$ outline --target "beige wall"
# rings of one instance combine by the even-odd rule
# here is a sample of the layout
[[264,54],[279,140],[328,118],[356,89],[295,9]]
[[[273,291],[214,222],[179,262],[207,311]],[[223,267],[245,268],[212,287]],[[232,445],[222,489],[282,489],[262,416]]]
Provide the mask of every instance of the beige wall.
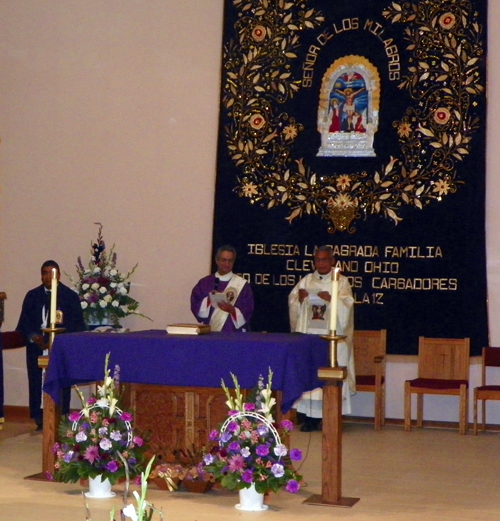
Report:
[[[104,223],[104,236],[109,246],[115,242],[119,268],[124,271],[139,262],[132,292],[141,303],[141,310],[155,320],[153,324],[139,319],[127,319],[125,325],[134,329],[163,328],[168,322],[192,320],[187,297],[194,282],[209,270],[216,152],[223,0],[0,0],[0,240],[0,290],[7,292],[5,330],[14,329],[25,292],[39,283],[39,267],[44,260],[54,257],[65,271],[73,274],[77,255],[88,256],[90,241],[96,237],[96,221]],[[490,125],[490,151],[488,161],[488,253],[490,284],[490,308],[494,317],[500,310],[500,238],[495,237],[500,217],[496,195],[500,190],[495,177],[500,152],[493,127],[499,106],[500,81],[492,66],[489,81]],[[24,349],[5,353],[6,404],[27,405]],[[415,368],[397,363],[392,371],[389,416],[402,416],[402,379]],[[500,35],[491,33],[490,57],[500,45]],[[499,2],[490,2],[491,20],[500,19]],[[492,321],[492,340],[500,345],[500,325]],[[371,405],[360,397],[358,402],[360,412]]]

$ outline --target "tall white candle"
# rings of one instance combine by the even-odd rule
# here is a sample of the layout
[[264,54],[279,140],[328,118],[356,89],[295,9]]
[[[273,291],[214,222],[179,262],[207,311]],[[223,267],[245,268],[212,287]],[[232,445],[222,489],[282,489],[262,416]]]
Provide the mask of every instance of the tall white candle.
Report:
[[330,332],[336,332],[338,305],[338,297],[339,279],[340,269],[336,267],[332,272],[332,287],[330,307]]
[[51,325],[55,325],[56,321],[57,299],[57,272],[56,268],[52,268],[51,290],[50,313],[50,321]]

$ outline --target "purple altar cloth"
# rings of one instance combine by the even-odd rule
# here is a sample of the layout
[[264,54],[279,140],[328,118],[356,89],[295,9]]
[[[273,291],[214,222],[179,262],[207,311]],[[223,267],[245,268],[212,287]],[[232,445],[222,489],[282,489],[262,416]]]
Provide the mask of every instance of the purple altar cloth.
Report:
[[273,370],[272,388],[283,392],[282,413],[287,412],[303,392],[311,390],[322,385],[317,376],[318,367],[328,366],[328,343],[315,335],[267,333],[211,333],[204,335],[169,335],[163,330],[149,330],[129,333],[70,333],[57,336],[54,342],[43,389],[60,405],[60,390],[65,387],[102,380],[104,376],[104,365],[106,353],[111,353],[109,367],[112,373],[115,365],[120,365],[120,378],[122,382],[175,386],[220,388],[222,378],[228,387],[233,387],[230,372],[236,375],[242,388],[251,389],[255,386],[260,374],[266,381],[269,367]]

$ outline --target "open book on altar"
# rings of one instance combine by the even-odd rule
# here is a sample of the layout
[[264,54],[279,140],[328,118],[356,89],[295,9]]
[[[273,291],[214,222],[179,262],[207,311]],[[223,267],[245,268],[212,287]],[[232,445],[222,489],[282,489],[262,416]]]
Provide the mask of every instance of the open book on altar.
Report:
[[171,334],[192,335],[197,335],[209,333],[211,330],[210,325],[201,324],[197,323],[198,324],[177,324],[167,325],[166,329],[167,333]]

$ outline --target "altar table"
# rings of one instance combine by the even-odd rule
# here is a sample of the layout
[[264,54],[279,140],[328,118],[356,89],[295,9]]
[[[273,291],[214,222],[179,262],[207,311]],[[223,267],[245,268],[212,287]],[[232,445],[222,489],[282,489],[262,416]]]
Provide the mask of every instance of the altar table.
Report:
[[315,335],[266,333],[211,333],[203,335],[170,335],[161,329],[127,333],[99,333],[89,332],[64,334],[56,337],[50,356],[50,361],[45,380],[44,391],[60,404],[60,388],[103,380],[105,355],[111,352],[109,366],[112,372],[115,365],[120,365],[120,380],[125,382],[174,386],[190,386],[220,388],[222,378],[228,386],[232,387],[231,373],[236,375],[242,388],[254,389],[260,374],[266,381],[269,367],[273,372],[272,389],[282,391],[282,412],[288,411],[303,392],[311,390],[322,385],[317,376],[317,368],[328,365],[328,344]]
[[254,389],[261,374],[266,382],[269,368],[273,371],[272,388],[277,391],[282,413],[286,413],[302,393],[323,385],[317,378],[318,368],[328,366],[328,343],[315,335],[264,333],[230,333],[214,332],[203,335],[172,335],[163,330],[148,330],[129,333],[100,333],[90,332],[63,334],[56,337],[51,351],[49,364],[45,379],[44,390],[56,403],[60,404],[60,390],[65,387],[103,380],[106,353],[110,353],[109,368],[112,374],[115,365],[120,366],[120,381],[131,383],[131,398],[135,413],[135,425],[142,430],[150,431],[155,449],[164,446],[179,448],[202,444],[207,440],[209,431],[216,427],[227,415],[226,399],[221,387],[221,378],[228,387],[234,387],[230,373],[236,375],[242,389]]

